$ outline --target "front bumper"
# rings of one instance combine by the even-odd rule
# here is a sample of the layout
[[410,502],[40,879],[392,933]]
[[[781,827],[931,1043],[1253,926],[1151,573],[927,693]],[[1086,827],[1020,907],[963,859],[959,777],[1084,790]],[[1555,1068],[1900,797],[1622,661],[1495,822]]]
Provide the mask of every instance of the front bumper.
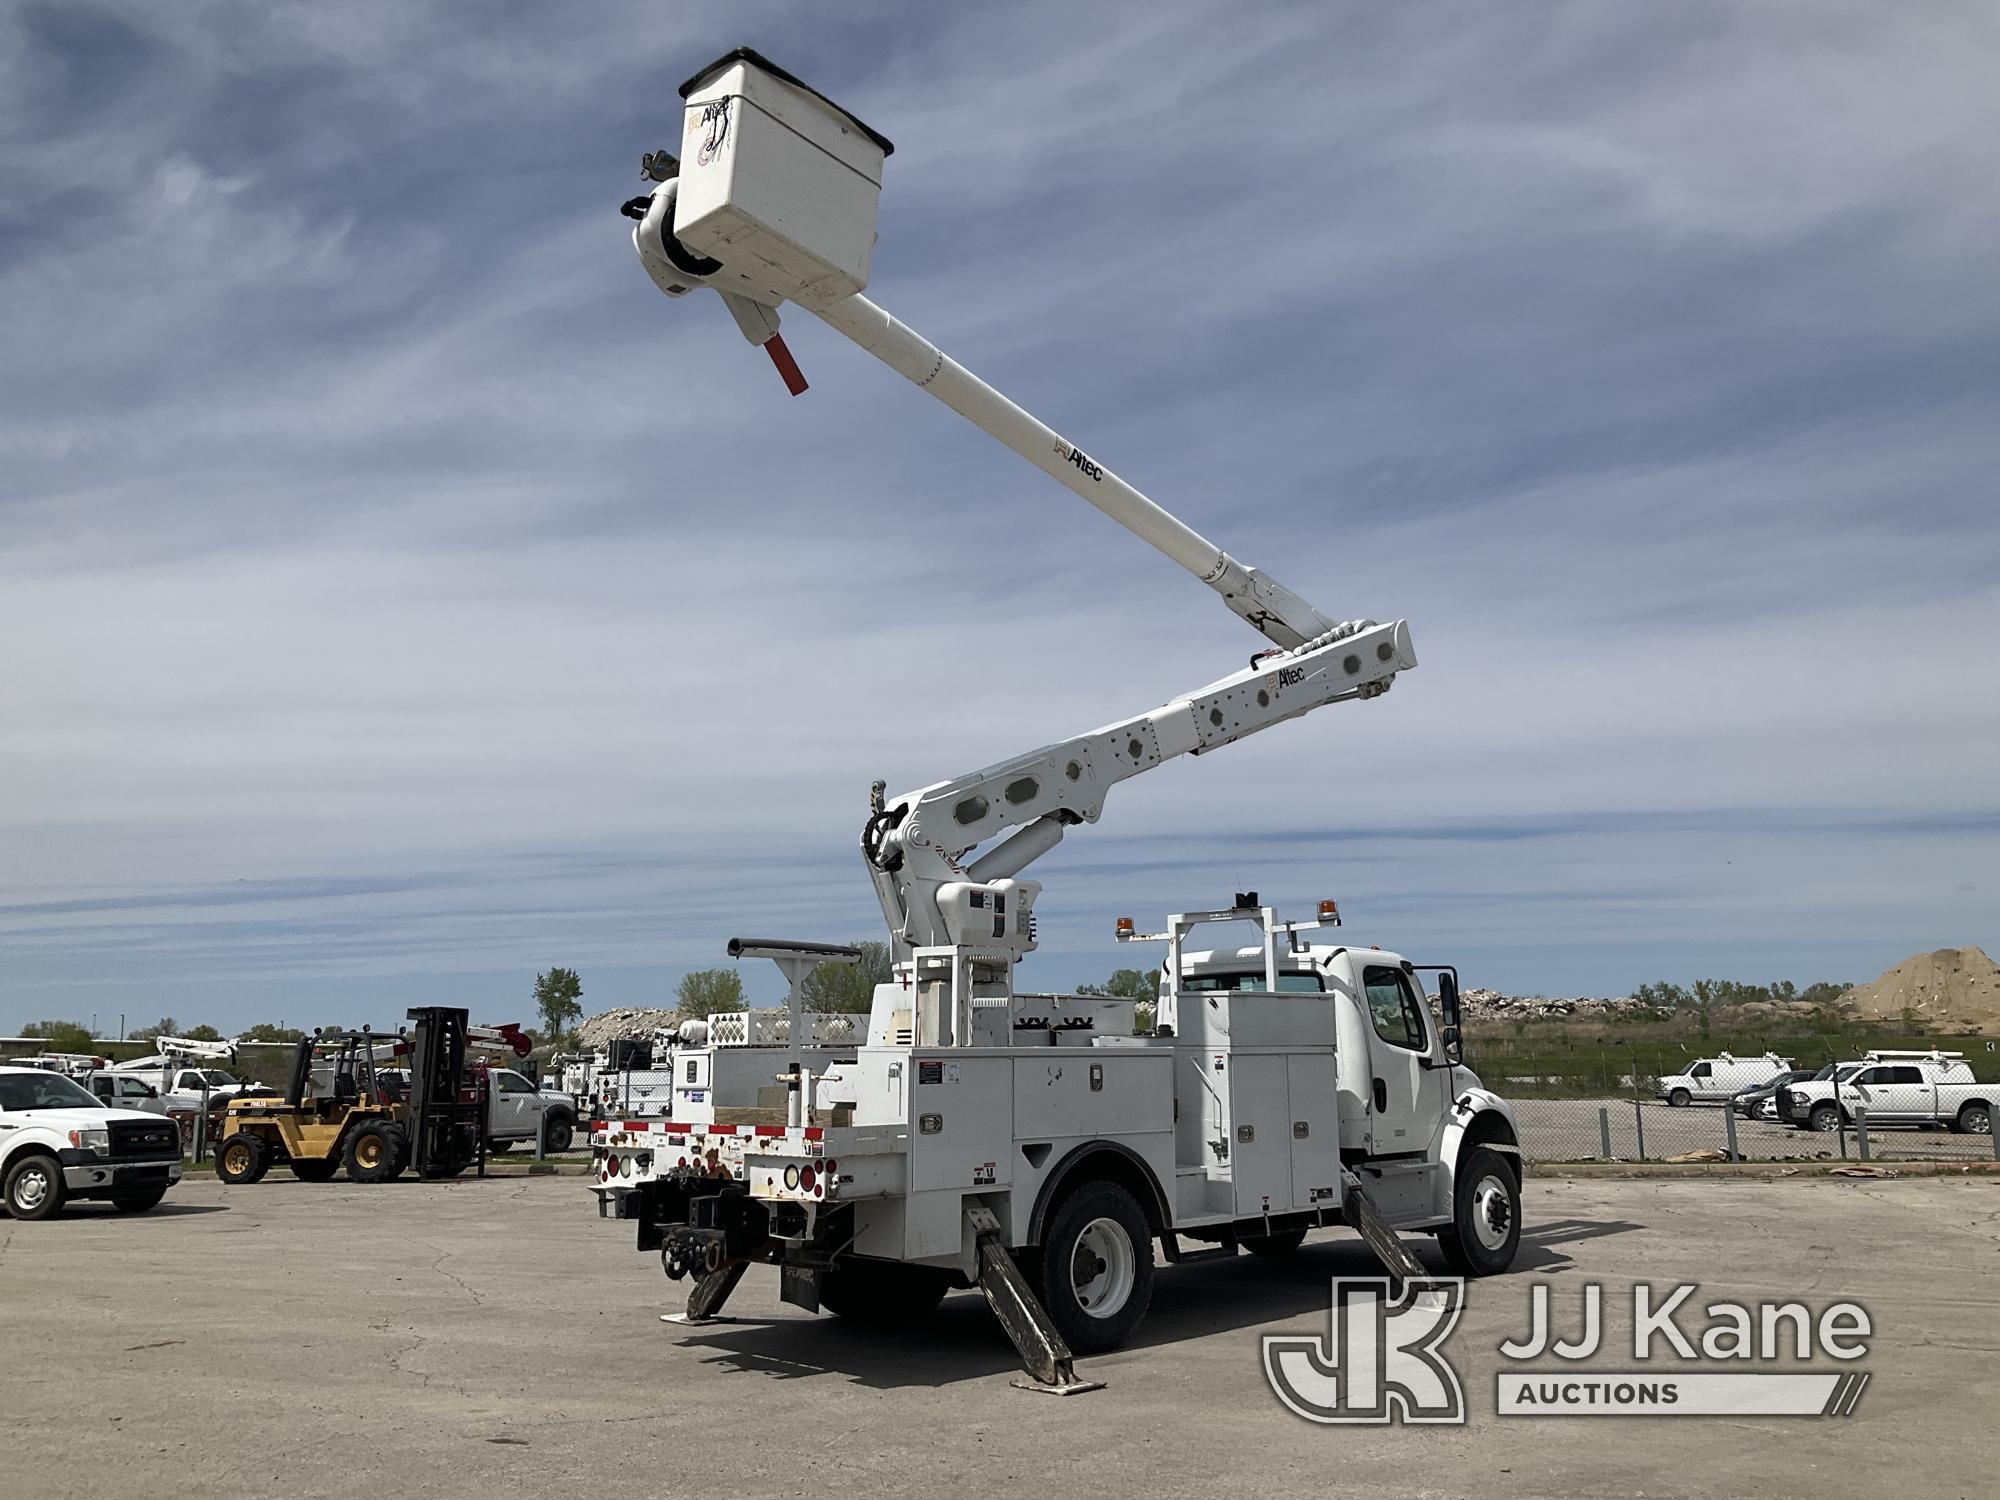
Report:
[[181,1161],[115,1161],[80,1150],[65,1150],[61,1154],[65,1187],[72,1196],[86,1196],[135,1188],[173,1185],[181,1179],[183,1168]]

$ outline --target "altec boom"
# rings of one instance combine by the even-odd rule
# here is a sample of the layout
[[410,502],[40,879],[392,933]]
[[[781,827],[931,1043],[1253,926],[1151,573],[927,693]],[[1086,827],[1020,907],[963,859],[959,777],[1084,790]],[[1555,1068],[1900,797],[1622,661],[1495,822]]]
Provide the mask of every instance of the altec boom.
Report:
[[[638,1221],[640,1246],[698,1279],[688,1315],[711,1317],[750,1262],[778,1264],[786,1298],[857,1317],[908,1315],[956,1284],[980,1286],[1043,1388],[1078,1389],[1070,1356],[1119,1344],[1146,1310],[1157,1244],[1174,1261],[1190,1239],[1226,1254],[1293,1250],[1314,1225],[1353,1223],[1401,1275],[1420,1273],[1394,1230],[1434,1232],[1454,1265],[1476,1273],[1505,1268],[1519,1239],[1520,1165],[1512,1113],[1457,1061],[1455,973],[1433,965],[1444,1026],[1434,1020],[1417,965],[1387,952],[1310,941],[1339,916],[1287,923],[1254,897],[1170,919],[1159,1007],[1152,1031],[1135,1037],[1131,1000],[1017,993],[1014,967],[1034,946],[1036,882],[1018,877],[1074,825],[1098,821],[1111,786],[1184,755],[1201,755],[1328,704],[1377,697],[1417,662],[1404,621],[1334,620],[1259,570],[1245,566],[865,297],[887,139],[766,58],[741,48],[684,84],[681,152],[646,155],[650,192],[625,204],[641,263],[667,296],[715,289],[747,339],[768,349],[794,394],[806,384],[778,331],[782,305],[802,307],[1206,583],[1267,642],[1248,665],[1145,712],[895,797],[876,785],[861,844],[891,935],[895,979],[877,987],[864,1041],[820,1046],[803,1010],[803,981],[822,962],[854,962],[853,951],[805,942],[737,939],[731,954],[776,961],[789,985],[782,1044],[740,1042],[768,1025],[685,1032],[670,1052],[675,1081],[663,1118],[612,1121],[597,1133],[597,1188],[605,1211]],[[1255,943],[1193,950],[1187,939],[1222,922],[1255,924]]]

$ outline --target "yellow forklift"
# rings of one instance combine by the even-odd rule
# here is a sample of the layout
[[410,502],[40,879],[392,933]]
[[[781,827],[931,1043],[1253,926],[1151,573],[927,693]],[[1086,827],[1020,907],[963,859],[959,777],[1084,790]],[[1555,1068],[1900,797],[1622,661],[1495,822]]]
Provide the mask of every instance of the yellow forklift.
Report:
[[[217,1177],[227,1184],[252,1184],[281,1162],[302,1182],[330,1181],[343,1165],[351,1182],[389,1182],[412,1168],[420,1177],[450,1177],[475,1164],[484,1176],[486,1153],[484,1074],[469,1076],[465,1065],[467,1011],[448,1007],[417,1007],[407,1013],[414,1025],[391,1036],[360,1030],[319,1030],[298,1044],[284,1097],[232,1099],[215,1159]],[[407,1087],[401,1070],[378,1066],[382,1059],[409,1063]]]

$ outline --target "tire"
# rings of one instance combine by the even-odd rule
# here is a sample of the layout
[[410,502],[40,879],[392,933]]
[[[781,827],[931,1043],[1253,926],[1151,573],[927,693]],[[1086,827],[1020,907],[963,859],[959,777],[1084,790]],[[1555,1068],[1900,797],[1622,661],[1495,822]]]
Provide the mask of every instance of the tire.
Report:
[[271,1163],[271,1149],[268,1141],[254,1132],[240,1131],[225,1138],[214,1157],[216,1175],[222,1183],[236,1185],[254,1184],[264,1177]]
[[1154,1272],[1153,1232],[1138,1201],[1123,1187],[1108,1181],[1090,1181],[1079,1187],[1057,1206],[1044,1236],[1036,1279],[1042,1303],[1074,1354],[1102,1353],[1124,1345],[1143,1318],[1149,1304]]
[[1812,1131],[1822,1133],[1831,1133],[1840,1128],[1842,1123],[1842,1110],[1831,1104],[1821,1104],[1813,1107],[1809,1116],[1809,1127]]
[[932,1316],[948,1288],[949,1274],[932,1268],[848,1258],[840,1261],[826,1271],[820,1290],[821,1309],[844,1319],[868,1326],[887,1328],[918,1326]]
[[1954,1128],[1961,1134],[1991,1135],[1991,1107],[1985,1103],[1973,1102],[1963,1106],[1955,1120]]
[[1683,1088],[1676,1088],[1669,1094],[1667,1102],[1670,1107],[1686,1107],[1692,1103],[1692,1097],[1689,1091]]
[[302,1159],[294,1157],[289,1162],[290,1170],[297,1180],[310,1183],[322,1183],[332,1180],[342,1165],[337,1158]]
[[544,1146],[548,1155],[564,1154],[570,1150],[574,1142],[575,1124],[573,1117],[564,1112],[550,1115],[545,1126]]
[[1243,1249],[1254,1255],[1274,1257],[1289,1255],[1299,1250],[1305,1240],[1306,1232],[1304,1228],[1273,1232],[1269,1235],[1240,1238],[1239,1242]]
[[117,1212],[129,1214],[146,1212],[156,1207],[163,1199],[167,1190],[165,1186],[155,1188],[122,1192],[110,1199]]
[[392,1180],[401,1175],[408,1157],[408,1143],[402,1128],[390,1121],[370,1120],[357,1127],[347,1135],[341,1156],[350,1182],[373,1184]]
[[1518,1249],[1521,1230],[1521,1191],[1513,1167],[1502,1154],[1484,1146],[1476,1147],[1462,1158],[1454,1182],[1453,1225],[1438,1232],[1439,1246],[1451,1270],[1465,1277],[1479,1277],[1502,1273],[1512,1264]]
[[487,1141],[487,1149],[489,1156],[504,1154],[518,1143],[510,1140],[496,1140]]
[[9,1214],[17,1220],[37,1221],[54,1217],[62,1211],[67,1195],[61,1167],[56,1158],[39,1151],[31,1151],[19,1158],[7,1172],[4,1185],[4,1204]]

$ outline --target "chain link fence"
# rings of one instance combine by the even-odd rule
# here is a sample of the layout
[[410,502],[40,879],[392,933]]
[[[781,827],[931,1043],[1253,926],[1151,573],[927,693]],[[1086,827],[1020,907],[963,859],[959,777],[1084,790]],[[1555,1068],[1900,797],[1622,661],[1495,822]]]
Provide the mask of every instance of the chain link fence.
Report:
[[[1679,1073],[1705,1052],[1687,1043],[1552,1038],[1475,1040],[1467,1043],[1468,1062],[1514,1109],[1521,1128],[1523,1155],[1532,1162],[1715,1160],[1768,1161],[2000,1161],[2000,1145],[1990,1113],[1985,1130],[1966,1134],[1943,1124],[1933,1128],[1868,1120],[1860,1108],[1826,1131],[1793,1126],[1759,1110],[1748,1117],[1717,1102],[1671,1106],[1655,1094],[1659,1076]],[[1773,1036],[1736,1044],[1736,1056],[1756,1056],[1771,1050],[1805,1065],[1854,1060],[1866,1046],[1915,1045],[1963,1054],[1979,1080],[2000,1083],[2000,1046],[1985,1037],[1868,1037],[1863,1045],[1830,1046],[1827,1036]],[[1708,1055],[1725,1049],[1709,1044]]]

